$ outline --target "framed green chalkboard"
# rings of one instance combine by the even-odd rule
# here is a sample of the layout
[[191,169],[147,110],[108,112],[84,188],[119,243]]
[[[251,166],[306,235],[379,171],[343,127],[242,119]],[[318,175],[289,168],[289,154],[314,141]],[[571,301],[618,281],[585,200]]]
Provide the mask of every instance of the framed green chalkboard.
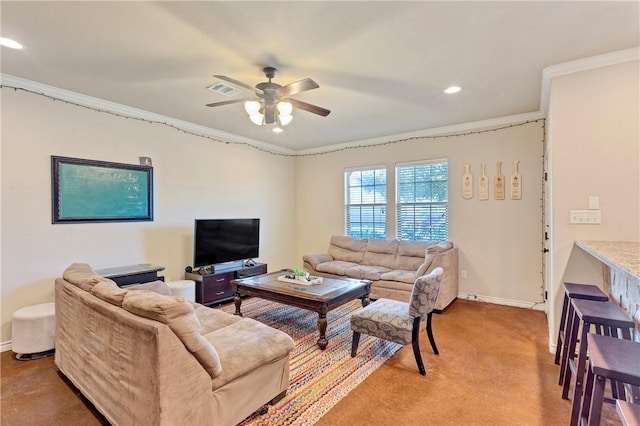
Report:
[[153,168],[149,166],[116,163],[56,156],[52,156],[52,224],[69,223],[139,221],[153,221]]

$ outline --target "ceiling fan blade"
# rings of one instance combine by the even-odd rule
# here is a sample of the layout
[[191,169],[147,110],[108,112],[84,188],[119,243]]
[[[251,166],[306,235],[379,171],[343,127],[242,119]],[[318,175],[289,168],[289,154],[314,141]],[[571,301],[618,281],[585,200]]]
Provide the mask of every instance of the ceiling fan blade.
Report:
[[245,101],[245,99],[236,99],[232,100],[229,100],[225,101],[206,104],[206,106],[210,107],[214,107],[226,105],[231,104],[240,103]]
[[301,101],[293,99],[288,99],[289,102],[295,107],[315,114],[320,115],[324,117],[330,114],[331,111],[327,109],[314,105]]
[[318,88],[320,87],[315,81],[309,78],[305,78],[305,79],[297,81],[281,87],[277,89],[278,96],[283,97],[287,97],[297,93]]
[[252,93],[262,93],[262,90],[256,88],[247,84],[229,77],[222,75],[213,75],[213,77],[226,81],[242,88]]

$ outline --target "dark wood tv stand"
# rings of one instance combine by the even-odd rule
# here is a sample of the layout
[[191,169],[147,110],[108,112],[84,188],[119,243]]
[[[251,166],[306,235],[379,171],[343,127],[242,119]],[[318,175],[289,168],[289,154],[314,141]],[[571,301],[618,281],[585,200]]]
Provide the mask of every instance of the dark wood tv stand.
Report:
[[185,272],[185,279],[195,281],[196,285],[196,302],[206,305],[212,305],[227,301],[233,300],[234,293],[231,281],[235,279],[239,279],[267,273],[267,264],[259,263],[256,262],[254,266],[242,266],[226,269],[211,273],[206,273],[203,275],[197,272]]

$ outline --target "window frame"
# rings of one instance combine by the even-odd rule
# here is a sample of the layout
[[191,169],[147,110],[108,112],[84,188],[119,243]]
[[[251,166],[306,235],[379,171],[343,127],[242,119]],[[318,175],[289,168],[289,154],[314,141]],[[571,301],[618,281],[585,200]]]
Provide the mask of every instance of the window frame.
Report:
[[[388,196],[388,171],[386,165],[369,165],[371,166],[353,167],[344,169],[344,229],[345,235],[360,238],[387,238],[388,230],[388,223],[387,216],[389,199]],[[374,203],[362,203],[362,196],[359,203],[352,203],[350,188],[359,187],[350,185],[349,179],[351,173],[369,171],[375,172],[380,170],[384,171],[384,185],[375,185],[375,176],[373,188],[375,194],[376,187],[384,187],[384,202],[376,202],[374,193]],[[351,219],[351,209],[354,207],[360,207],[360,217],[362,220],[362,207],[371,207],[372,211],[371,216],[373,221],[369,222],[354,222]],[[371,223],[372,233],[364,235],[361,228],[359,233],[354,232],[353,222],[362,225],[364,223]],[[377,216],[375,209],[380,207],[385,210]],[[362,185],[362,180],[360,177],[360,188],[371,185]],[[378,230],[382,224],[383,233],[378,233]],[[381,221],[377,221],[376,218],[381,218]]]
[[[396,238],[404,240],[425,241],[448,240],[449,234],[449,170],[448,157],[407,162],[400,162],[395,164],[395,214]],[[429,180],[424,182],[432,186],[434,182],[445,182],[445,186],[446,199],[442,200],[418,201],[414,200],[410,202],[401,202],[400,199],[403,193],[401,186],[400,172],[402,168],[414,167],[423,165],[436,164],[442,164],[446,164],[447,172],[446,179]],[[416,216],[420,216],[421,212],[423,216],[428,216],[430,220],[427,233],[426,238],[416,238],[416,229],[420,229],[414,225],[417,221]],[[402,227],[401,222],[407,222],[406,215],[401,212],[408,207],[413,210],[413,218],[409,221],[413,222],[413,235],[409,236],[403,233],[403,229],[407,226]],[[434,215],[434,209],[437,213],[438,210],[443,211],[444,219],[443,224],[444,230],[434,229],[434,225],[432,219]],[[415,193],[415,186],[417,181],[414,175],[413,185]]]

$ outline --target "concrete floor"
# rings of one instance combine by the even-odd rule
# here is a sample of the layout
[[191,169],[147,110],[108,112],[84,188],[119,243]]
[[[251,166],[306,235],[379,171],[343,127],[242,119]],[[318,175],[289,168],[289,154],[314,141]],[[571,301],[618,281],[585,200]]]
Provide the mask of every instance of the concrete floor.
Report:
[[[328,412],[316,425],[445,425],[568,425],[571,402],[561,399],[561,388],[557,384],[559,367],[553,364],[553,354],[548,352],[546,316],[543,312],[463,300],[458,300],[443,313],[433,317],[433,328],[440,355],[433,355],[425,333],[421,333],[420,344],[427,375],[419,376],[410,344],[403,348]],[[10,350],[0,355],[0,402],[2,426],[52,425],[104,425],[109,424],[97,411],[57,369],[53,357],[20,362]],[[621,425],[613,405],[605,404],[601,425]]]

